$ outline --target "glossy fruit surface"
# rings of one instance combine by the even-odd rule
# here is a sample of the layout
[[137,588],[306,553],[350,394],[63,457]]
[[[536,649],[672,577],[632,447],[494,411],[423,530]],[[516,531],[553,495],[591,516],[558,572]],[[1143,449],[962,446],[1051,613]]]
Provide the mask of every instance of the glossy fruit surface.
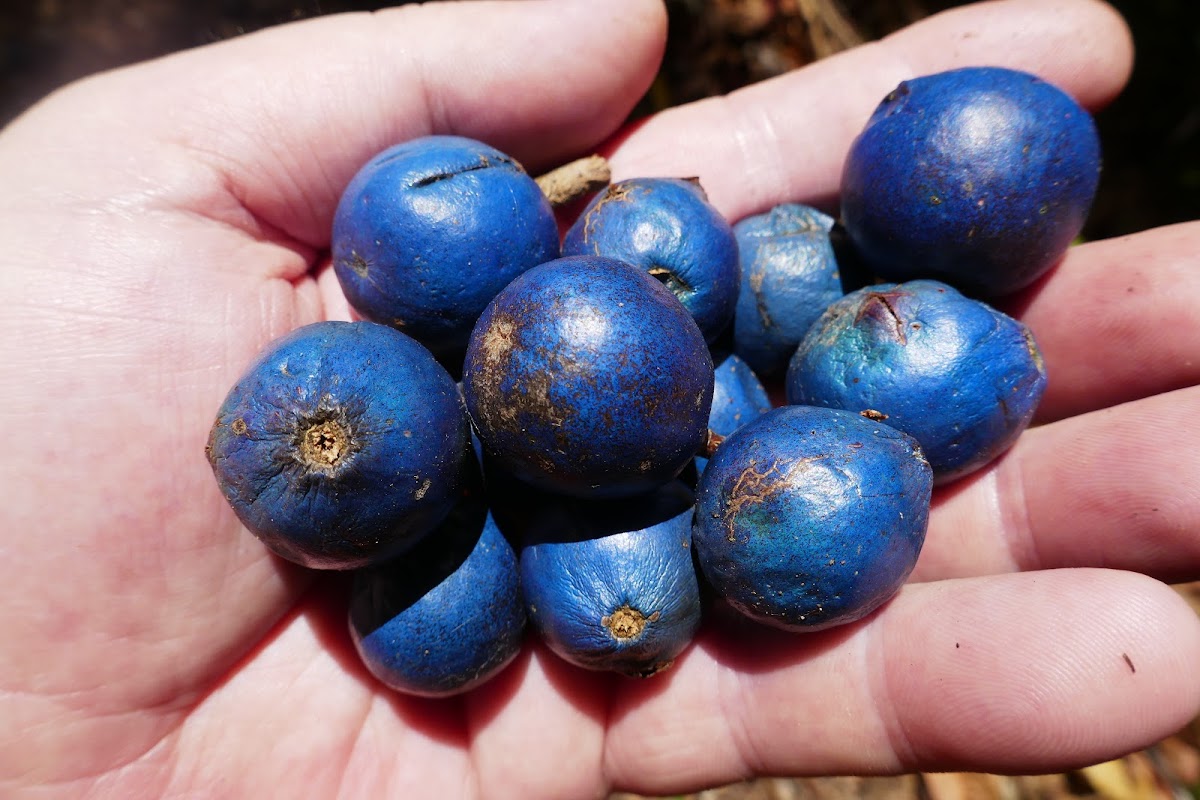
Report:
[[997,67],[969,67],[904,81],[882,101],[850,148],[842,179],[842,218],[850,238],[879,276],[892,282],[934,277],[972,294],[997,295],[1026,287],[1057,262],[1082,228],[1097,188],[1100,166],[1100,142],[1092,117],[1062,90],[1030,74]]
[[355,574],[349,617],[352,639],[365,665],[384,685],[407,694],[436,697],[462,693],[483,684],[507,666],[521,649],[526,622],[516,555],[487,510],[481,486],[477,480],[442,525],[403,556]]
[[332,254],[334,269],[350,304],[364,317],[402,330],[438,353],[461,350],[479,313],[502,287],[524,270],[560,255],[558,231],[551,207],[532,178],[511,157],[481,142],[454,136],[427,136],[399,144],[378,154],[360,169],[343,192],[333,223]]
[[505,288],[481,316],[467,348],[462,385],[467,407],[486,454],[520,479],[549,490],[582,496],[635,494],[657,487],[678,475],[705,442],[713,388],[713,366],[703,336],[679,300],[648,273],[612,258],[567,257],[530,269]]
[[797,204],[781,204],[764,213],[745,218],[733,226],[740,252],[741,278],[734,322],[734,351],[759,374],[765,377],[782,375],[797,345],[811,325],[827,306],[843,294],[839,266],[829,237],[834,219],[813,208]]
[[563,255],[601,255],[625,261],[646,270],[670,289],[689,311],[710,343],[725,329],[733,318],[740,278],[737,245],[731,226],[709,202],[697,181],[667,178],[639,178],[616,182],[595,197],[563,238]]
[[690,546],[693,494],[678,480],[646,495],[614,501],[548,500],[521,529],[520,572],[531,623],[551,650],[568,662],[587,668],[645,677],[666,669],[692,640],[701,618],[699,587]]
[[467,421],[453,380],[424,347],[396,330],[369,322],[322,322],[304,326],[270,343],[229,391],[210,432],[207,454],[222,492],[246,527],[279,555],[308,567],[338,569],[359,567],[401,552],[439,523],[455,502],[460,465],[469,446]]
[[917,438],[940,483],[980,468],[1008,448],[1030,422],[1046,386],[1045,365],[1030,330],[1020,322],[937,281],[921,280],[898,284],[882,284],[853,292],[831,306],[804,339],[790,363],[786,386],[788,402],[876,412],[884,422]]
[[905,434],[851,412],[807,406],[788,406],[774,409],[740,428],[719,446],[700,479],[693,537],[699,564],[718,595],[751,619],[788,630],[817,630],[862,619],[892,596],[912,571],[925,539],[933,476],[915,440]]

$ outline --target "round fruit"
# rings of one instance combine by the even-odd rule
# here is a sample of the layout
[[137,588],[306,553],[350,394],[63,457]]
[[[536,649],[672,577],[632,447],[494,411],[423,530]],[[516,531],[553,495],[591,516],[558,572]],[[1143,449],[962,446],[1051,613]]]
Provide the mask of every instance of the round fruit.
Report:
[[[521,649],[526,620],[515,553],[488,512],[478,479],[439,528],[403,556],[355,574],[349,613],[351,636],[364,664],[384,685],[407,694],[436,697],[462,693],[483,684],[507,666]],[[468,466],[478,473],[473,458]]]
[[786,386],[788,403],[826,406],[876,414],[889,425],[910,434],[919,442],[940,484],[982,467],[1007,449],[1030,422],[1046,386],[1044,363],[1030,330],[1020,322],[937,281],[921,280],[900,284],[882,284],[853,292],[832,305],[800,344],[790,364]]
[[848,411],[801,406],[775,408],[738,429],[719,446],[700,479],[693,539],[699,564],[718,595],[751,619],[788,630],[817,630],[858,620],[878,608],[897,591],[914,567],[926,534],[933,475],[915,440],[899,431]]
[[655,488],[678,475],[705,442],[713,388],[713,365],[702,334],[680,301],[648,273],[611,258],[578,256],[558,259],[525,272],[500,292],[478,321],[466,353],[462,385],[467,407],[485,452],[514,476],[548,490],[581,496],[633,494]]
[[334,270],[352,307],[365,318],[401,329],[439,354],[462,351],[476,318],[494,295],[520,272],[559,255],[558,229],[551,207],[534,181],[514,159],[481,142],[454,136],[425,136],[390,148],[373,157],[352,179],[339,202],[333,224],[332,253]]
[[566,661],[588,669],[614,671],[625,675],[645,677],[667,669],[692,640],[701,620],[700,593],[689,543],[694,494],[677,480],[654,492],[617,501],[582,501],[543,500],[528,525],[521,529],[520,570],[530,621],[548,647]]
[[690,312],[708,341],[713,341],[726,328],[733,317],[738,292],[739,268],[737,245],[731,226],[707,199],[698,181],[666,178],[640,178],[617,182],[595,197],[563,238],[563,255],[601,255],[623,260],[647,271],[667,286]]
[[745,218],[732,227],[740,250],[741,278],[734,322],[734,350],[760,376],[768,377],[783,374],[794,350],[811,325],[827,306],[844,293],[830,234],[835,220],[815,209],[797,204],[782,204],[765,213]]
[[442,521],[455,501],[460,465],[469,448],[467,423],[454,381],[425,348],[396,330],[369,322],[320,322],[300,328],[270,344],[230,390],[219,411],[205,448],[220,488],[244,525],[278,555],[309,567],[335,569],[357,568],[398,554]]
[[997,67],[968,67],[903,82],[882,101],[850,148],[841,181],[842,216],[846,231],[864,258],[884,280],[903,281],[924,277],[939,279],[970,293],[1001,295],[1027,286],[1054,265],[1081,230],[1097,188],[1100,166],[1100,142],[1092,117],[1062,90],[1030,74]]

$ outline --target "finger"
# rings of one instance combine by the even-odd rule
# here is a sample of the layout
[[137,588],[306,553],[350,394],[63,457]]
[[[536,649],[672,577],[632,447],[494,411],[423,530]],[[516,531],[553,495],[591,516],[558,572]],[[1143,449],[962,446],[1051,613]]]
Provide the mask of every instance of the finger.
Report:
[[630,134],[612,153],[614,175],[619,178],[643,175],[698,176],[713,202],[733,220],[785,201],[827,204],[837,192],[845,152],[879,101],[902,80],[955,67],[984,63],[1029,70],[1061,86],[1090,108],[1100,107],[1113,98],[1127,80],[1132,60],[1131,40],[1125,24],[1110,7],[1091,0],[1049,3],[1034,0],[973,3],[929,18],[884,39],[818,62],[798,71],[735,92],[726,97],[705,100],[658,115]]
[[1030,773],[1057,771],[1111,758],[1144,747],[1185,725],[1200,708],[1200,690],[1192,667],[1200,653],[1200,623],[1187,605],[1167,587],[1131,573],[1069,570],[910,586],[865,625],[806,637],[763,632],[708,634],[663,683],[634,685],[613,707],[605,763],[614,785],[649,794],[677,792],[758,775],[865,774],[950,769]]
[[[543,167],[601,141],[622,122],[652,80],[665,40],[665,13],[658,0],[614,0],[604,3],[527,0],[520,2],[429,3],[364,14],[337,15],[278,27],[184,53],[78,85],[36,112],[41,123],[16,126],[38,136],[53,125],[44,115],[63,121],[63,135],[77,140],[79,104],[84,104],[100,131],[89,130],[90,140],[103,139],[106,145],[80,144],[91,161],[120,158],[121,169],[146,190],[146,176],[162,174],[164,157],[179,173],[167,196],[240,221],[228,198],[193,185],[205,175],[179,169],[178,154],[209,168],[218,186],[260,221],[310,246],[325,246],[335,203],[352,175],[371,155],[397,142],[430,133],[451,133],[481,139],[515,156],[531,169]],[[169,152],[144,146],[155,141],[172,146]],[[111,175],[101,188],[111,192]]]
[[[661,7],[651,0],[615,0],[599,10],[588,2],[455,3],[328,19],[284,27],[88,80],[49,99],[0,134],[1,224],[8,250],[0,282],[16,299],[0,354],[7,366],[4,530],[25,533],[5,539],[0,574],[12,600],[0,608],[0,631],[23,646],[0,652],[0,682],[8,692],[0,718],[16,720],[28,752],[74,755],[47,759],[66,772],[98,773],[144,752],[275,623],[309,580],[296,569],[286,569],[239,525],[215,485],[202,448],[214,411],[241,369],[269,338],[319,316],[302,246],[278,247],[279,233],[328,241],[328,220],[342,183],[375,146],[415,131],[450,128],[552,158],[615,126],[648,79],[662,39]],[[27,770],[25,760],[0,760],[0,778]]]
[[941,577],[1070,566],[1102,566],[1141,571],[1172,582],[1200,577],[1200,542],[1194,534],[1200,524],[1200,473],[1194,454],[1200,449],[1200,435],[1190,421],[1200,412],[1200,388],[1190,388],[1067,419],[1026,431],[1009,453],[991,467],[936,496],[927,542],[913,578],[927,581]]
[[1200,289],[1199,223],[1193,222],[1158,229],[1112,240],[1092,242],[1071,249],[1061,265],[1009,309],[1031,327],[1043,353],[1049,378],[1038,412],[1039,421],[1053,420],[1200,383],[1200,309],[1194,299]]

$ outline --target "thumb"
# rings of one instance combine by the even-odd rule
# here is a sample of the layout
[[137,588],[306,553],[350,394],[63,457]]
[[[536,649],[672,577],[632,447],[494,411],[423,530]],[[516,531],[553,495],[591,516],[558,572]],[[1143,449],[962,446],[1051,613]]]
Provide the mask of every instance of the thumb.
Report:
[[[181,200],[209,206],[197,211],[209,213],[227,199],[196,192],[196,173],[177,164],[180,145],[187,160],[215,170],[217,185],[260,222],[310,246],[324,246],[338,196],[357,168],[376,152],[399,141],[431,133],[452,133],[480,139],[512,155],[534,171],[579,153],[615,131],[654,77],[665,41],[666,14],[659,0],[520,0],[499,2],[451,2],[410,5],[376,12],[334,15],[272,28],[74,84],[28,116],[57,115],[61,125],[16,121],[4,135],[19,138],[25,129],[41,140],[23,144],[77,154],[89,165],[116,163],[121,174],[94,175],[95,190],[111,197],[115,185],[143,191],[147,175],[176,176]],[[92,124],[84,132],[77,123],[82,112]],[[163,152],[165,144],[172,160],[163,168]],[[46,141],[46,130],[58,131],[54,141]]]

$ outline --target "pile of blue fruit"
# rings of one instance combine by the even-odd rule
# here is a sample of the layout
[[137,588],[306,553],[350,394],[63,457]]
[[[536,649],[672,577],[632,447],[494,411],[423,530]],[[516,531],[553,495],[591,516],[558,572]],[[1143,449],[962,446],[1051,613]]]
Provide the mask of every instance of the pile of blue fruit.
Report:
[[510,156],[465,137],[431,136],[398,144],[368,161],[345,189],[331,231],[333,268],[359,321],[312,323],[271,343],[230,391],[213,424],[206,451],[222,492],[246,527],[277,555],[312,569],[354,570],[348,627],[365,665],[398,692],[440,697],[472,689],[501,671],[533,635],[564,660],[591,669],[647,677],[671,665],[692,641],[712,601],[733,607],[747,623],[808,632],[862,620],[892,597],[912,572],[924,542],[934,487],[965,476],[1000,456],[1029,424],[1045,386],[1045,368],[1031,331],[990,304],[1034,283],[1058,261],[1081,229],[1099,180],[1099,144],[1092,118],[1063,92],[1029,74],[978,66],[905,81],[883,99],[850,149],[844,169],[839,220],[807,206],[785,204],[732,224],[713,208],[696,179],[627,179],[595,189],[564,235],[540,185]]

